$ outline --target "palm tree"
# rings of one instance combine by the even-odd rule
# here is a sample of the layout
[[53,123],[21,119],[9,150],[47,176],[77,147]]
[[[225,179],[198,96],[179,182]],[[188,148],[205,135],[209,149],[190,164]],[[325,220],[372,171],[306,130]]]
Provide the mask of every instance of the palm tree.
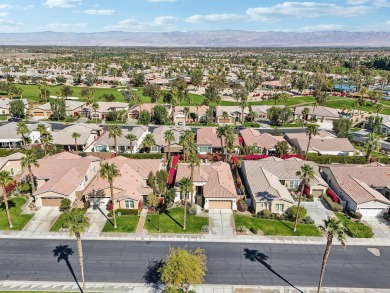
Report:
[[26,148],[27,144],[27,137],[26,137],[30,132],[30,131],[25,121],[21,121],[17,123],[17,127],[16,131],[17,135],[21,135],[22,137],[22,143],[25,148]]
[[248,103],[246,99],[241,99],[239,106],[240,106],[241,110],[241,124],[244,124],[244,111],[247,106],[248,108]]
[[75,133],[72,133],[72,138],[74,138],[75,142],[75,150],[77,153],[78,149],[77,138],[80,138],[81,136],[81,134],[77,132],[73,132]]
[[147,152],[150,153],[150,150],[152,146],[156,145],[156,142],[153,135],[149,133],[149,134],[146,135],[143,142],[143,145]]
[[375,133],[369,133],[366,137],[363,142],[363,145],[366,149],[366,162],[368,163],[370,159],[371,152],[374,151],[379,151],[381,147],[381,144],[379,135]]
[[185,116],[185,121],[188,121],[188,117],[190,112],[190,108],[186,106],[186,107],[183,108],[183,112]]
[[375,107],[376,109],[376,111],[377,117],[382,110],[383,108],[383,105],[378,103]]
[[114,226],[115,230],[117,227],[116,222],[115,205],[115,201],[113,188],[113,184],[114,178],[121,176],[121,174],[119,170],[115,164],[114,163],[110,164],[107,163],[103,164],[100,170],[100,175],[103,179],[107,179],[108,182],[110,187],[110,191],[112,204],[113,209],[112,210],[113,212]]
[[165,143],[169,144],[168,145],[168,160],[170,159],[171,155],[171,142],[175,140],[175,138],[174,134],[172,130],[167,130],[166,132],[165,130],[164,137]]
[[33,174],[32,170],[32,166],[39,167],[39,165],[37,157],[34,151],[27,151],[21,162],[21,165],[23,169],[28,169],[31,185],[31,189],[32,193],[36,191],[36,188]]
[[216,105],[215,110],[216,115],[215,122],[216,123],[218,123],[217,118],[218,120],[218,107],[221,103],[222,101],[221,97],[218,95],[217,97],[216,95],[215,102]]
[[10,172],[3,170],[4,171],[0,171],[0,185],[2,186],[3,190],[3,199],[5,207],[6,214],[10,230],[11,228],[12,230],[13,226],[9,210],[8,201],[8,196],[6,188],[7,185],[14,182],[14,180],[11,175]]
[[346,245],[346,242],[345,227],[342,225],[341,220],[338,219],[333,217],[328,217],[327,220],[324,220],[324,227],[320,227],[320,228],[327,236],[327,240],[326,247],[324,252],[322,264],[321,269],[320,278],[318,286],[317,293],[319,293],[321,288],[327,262],[328,258],[329,257],[333,239],[335,235],[340,243],[344,249]]
[[114,138],[115,152],[118,153],[117,138],[118,137],[122,137],[122,132],[121,128],[117,125],[110,125],[108,129],[109,135],[108,137],[110,138]]
[[221,144],[221,148],[223,152],[224,145],[223,143],[223,139],[226,135],[226,127],[224,126],[218,126],[216,130],[217,137],[220,138]]
[[73,209],[69,212],[65,213],[64,220],[64,226],[68,227],[70,236],[76,235],[78,253],[83,286],[83,292],[86,293],[86,288],[84,270],[84,266],[83,253],[81,235],[90,225],[89,220],[87,216],[85,216],[85,212],[81,209]]
[[308,153],[310,145],[310,144],[312,137],[317,135],[319,134],[318,130],[319,126],[316,124],[308,124],[307,127],[306,133],[308,136],[308,142],[306,150],[306,155],[305,153],[306,161],[308,157]]
[[129,143],[129,146],[130,152],[132,155],[133,151],[133,142],[137,140],[137,136],[132,133],[128,133],[125,137],[128,141],[129,140],[130,145]]
[[300,167],[300,171],[296,171],[296,176],[299,176],[301,180],[301,190],[298,196],[297,214],[296,216],[294,228],[294,232],[296,232],[297,224],[298,222],[301,199],[302,196],[304,191],[305,185],[309,183],[311,179],[314,179],[314,175],[315,175],[314,171],[311,165],[307,164],[305,164]]
[[235,138],[233,128],[231,125],[225,125],[225,143],[227,156],[225,158],[225,162],[226,162],[230,159],[230,155],[234,152],[235,146]]
[[195,135],[193,131],[188,129],[189,130],[185,130],[185,131],[179,138],[179,143],[183,148],[184,161],[188,161],[188,160],[190,145],[194,143],[195,137]]
[[183,225],[183,230],[186,230],[186,217],[187,199],[188,193],[193,191],[193,183],[190,177],[183,177],[179,182],[179,187],[181,191],[181,192],[184,196],[184,206]]
[[95,115],[95,122],[96,124],[98,119],[97,115],[97,112],[99,108],[99,104],[96,102],[95,101],[92,105],[92,110],[94,111]]
[[[194,181],[194,175],[195,167],[199,167],[200,165],[200,161],[196,153],[192,152],[189,157],[189,166],[191,169],[191,176],[190,178],[193,183]],[[191,205],[192,207],[194,203],[193,200],[194,199],[192,195],[191,198]]]
[[46,132],[44,133],[43,133],[41,137],[41,141],[44,146],[44,151],[45,155],[47,154],[48,146],[48,144],[52,142],[53,141],[53,137],[51,133],[47,132]]
[[287,154],[289,149],[288,146],[288,145],[286,141],[278,141],[276,145],[275,146],[275,150],[277,155],[280,157],[283,155]]

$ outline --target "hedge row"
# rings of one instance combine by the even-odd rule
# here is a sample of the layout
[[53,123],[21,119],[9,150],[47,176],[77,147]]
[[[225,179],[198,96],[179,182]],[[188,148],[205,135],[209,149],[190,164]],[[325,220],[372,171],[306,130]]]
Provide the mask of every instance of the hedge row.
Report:
[[15,149],[0,149],[0,157],[5,157],[15,153],[21,150]]
[[138,209],[116,209],[116,213],[119,214],[117,213],[121,213],[121,215],[138,215]]
[[123,156],[132,159],[162,159],[164,155],[165,154],[159,153],[138,153],[136,154],[120,154],[118,155]]
[[[313,161],[319,164],[341,163],[344,164],[365,164],[366,160],[364,156],[348,156],[326,155],[321,155],[310,153],[309,154],[308,159],[309,161]],[[390,162],[390,158],[386,158],[384,157],[377,160],[384,164],[389,164]]]
[[333,201],[330,197],[326,196],[323,196],[323,197],[326,202],[334,212],[341,212],[343,210],[343,206],[337,203],[333,202]]

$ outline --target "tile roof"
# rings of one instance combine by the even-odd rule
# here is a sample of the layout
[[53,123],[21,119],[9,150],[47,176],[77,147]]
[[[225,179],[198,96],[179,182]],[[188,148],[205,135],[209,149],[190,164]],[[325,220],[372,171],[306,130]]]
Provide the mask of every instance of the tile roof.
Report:
[[[189,106],[190,113],[198,113],[199,117],[200,116],[206,115],[207,109],[208,111],[208,106],[202,105],[198,107],[198,110],[196,106]],[[176,106],[175,109],[175,115],[184,114],[184,110],[185,106]]]
[[[21,135],[17,135],[17,122],[11,122],[0,126],[0,140],[20,140],[21,142]],[[28,128],[30,132],[34,131],[38,127],[38,123],[34,123],[32,124],[27,124]],[[50,125],[46,123],[41,123],[39,124],[43,124],[48,127],[50,126]]]
[[[148,127],[144,126],[137,126],[130,130],[126,129],[122,129],[122,136],[116,138],[118,147],[121,146],[129,146],[130,143],[128,139],[126,139],[126,135],[130,133],[133,133],[137,138],[137,140],[141,137],[143,133],[148,132]],[[103,145],[113,147],[115,146],[115,142],[114,138],[109,138],[109,131],[105,131],[93,144],[94,145]]]
[[[319,153],[328,151],[339,152],[353,152],[356,150],[351,143],[347,138],[319,138],[315,137],[311,139],[309,148],[309,152],[319,152]],[[299,149],[297,150],[306,151],[307,146],[308,142],[308,138],[298,138],[300,139],[295,138],[290,140],[291,144]]]
[[[217,113],[217,115],[218,117],[223,115],[223,112],[227,112],[229,116],[233,117],[240,116],[241,116],[242,110],[239,106],[218,106]],[[247,106],[244,110],[244,115],[249,113],[249,109]]]
[[[201,127],[203,128],[198,128],[197,133],[197,138],[196,136],[198,146],[203,145],[209,146],[217,148],[220,148],[225,146],[225,140],[223,137],[222,142],[222,147],[221,144],[221,139],[217,137],[216,130],[218,129],[215,127]],[[235,146],[239,146],[239,142],[238,135],[234,133],[235,139]]]
[[[12,100],[13,99],[5,98],[1,98],[0,101],[0,108],[5,109],[9,109],[9,105]],[[27,109],[29,105],[27,99],[22,99],[22,100],[24,104],[26,109]]]
[[97,102],[97,103],[99,106],[98,112],[105,113],[115,109],[115,110],[119,108],[120,110],[123,109],[127,110],[129,105],[128,103],[120,102]]
[[[336,138],[337,136],[325,130],[318,130],[319,135],[313,136],[313,138]],[[300,133],[286,133],[286,137],[290,138],[288,139],[295,139],[293,138],[302,139],[308,138],[308,136],[305,131]]]
[[[76,101],[70,100],[65,100],[66,111],[71,111],[85,105],[85,102]],[[46,103],[38,106],[34,109],[32,110],[40,110],[47,111],[51,111],[51,108],[50,103]]]
[[[198,167],[195,167],[194,178],[194,182],[203,182],[207,183],[203,186],[203,194],[205,198],[237,198],[237,193],[232,174],[229,164],[222,162],[219,162],[211,164],[202,164]],[[188,164],[182,164],[178,164],[176,179],[176,185],[182,178],[191,176],[191,169]]]
[[261,134],[258,130],[251,128],[247,128],[245,129],[240,131],[240,133],[243,138],[246,145],[250,146],[255,145],[264,148],[268,150],[270,149],[274,149],[275,145],[279,142],[281,141],[285,141],[285,139],[281,136],[274,136],[268,133],[263,133]]
[[[302,110],[303,112],[304,108],[308,108],[309,110],[309,114],[312,115],[324,117],[338,118],[339,116],[338,112],[336,109],[320,106],[315,107],[315,109],[311,106],[299,106],[295,108],[294,114],[297,115],[302,115]],[[314,114],[313,112],[314,110]]]
[[170,143],[173,144],[178,144],[180,135],[184,133],[186,129],[187,130],[191,130],[191,128],[182,126],[160,126],[156,128],[155,128],[152,133],[157,145],[160,146],[166,146],[168,145],[165,141],[164,137],[167,130],[172,130],[174,135],[175,140]]
[[23,154],[19,152],[3,157],[0,157],[0,170],[2,169],[7,162],[11,161],[15,161],[22,160],[22,159],[24,156],[24,154]]

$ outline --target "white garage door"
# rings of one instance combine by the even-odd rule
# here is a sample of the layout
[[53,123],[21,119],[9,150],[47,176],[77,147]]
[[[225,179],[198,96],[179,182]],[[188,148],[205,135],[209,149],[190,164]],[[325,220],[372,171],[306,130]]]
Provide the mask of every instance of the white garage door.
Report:
[[374,217],[382,214],[383,210],[384,209],[372,208],[363,208],[359,209],[359,211],[363,216],[371,217]]

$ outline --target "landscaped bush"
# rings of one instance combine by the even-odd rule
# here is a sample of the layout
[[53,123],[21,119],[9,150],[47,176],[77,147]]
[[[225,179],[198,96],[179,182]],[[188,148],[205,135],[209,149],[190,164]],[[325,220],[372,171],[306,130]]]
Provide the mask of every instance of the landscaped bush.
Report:
[[264,219],[270,219],[271,215],[271,212],[269,210],[265,209],[257,213],[256,217]]
[[[319,164],[339,163],[350,164],[365,164],[366,160],[364,156],[347,156],[327,155],[321,155],[310,153],[309,152],[308,159],[309,161],[313,161]],[[382,163],[382,158],[381,161]]]
[[306,224],[314,224],[314,220],[309,216],[308,216],[302,221]]
[[5,157],[7,156],[15,153],[19,151],[16,149],[0,149],[0,157]]
[[241,225],[237,227],[236,230],[236,231],[241,233],[245,233],[249,230],[248,229],[245,225]]
[[337,212],[341,212],[343,210],[343,206],[337,203],[333,202],[331,198],[327,196],[323,196],[324,199],[329,206],[332,210],[332,211]]
[[70,199],[66,198],[65,198],[61,200],[60,204],[59,209],[61,212],[65,212],[70,210],[71,206],[72,203]]
[[244,212],[248,210],[248,207],[244,198],[243,198],[237,201],[237,210],[241,212]]
[[209,226],[207,225],[203,225],[201,228],[201,232],[204,233],[208,233],[209,231]]
[[138,215],[138,209],[116,209],[116,213],[118,216],[118,213],[121,213],[121,215]]
[[254,227],[252,227],[250,228],[250,232],[251,232],[256,235],[258,235],[259,231],[259,229]]
[[359,219],[359,220],[361,219],[363,215],[359,212],[349,211],[349,215],[353,218],[355,219]]
[[[298,210],[298,206],[296,206],[294,205],[287,209],[284,214],[285,214],[285,219],[291,221],[295,221],[297,214]],[[307,211],[305,207],[301,206],[300,205],[299,211],[299,215],[298,220],[301,221],[301,220],[306,218],[307,215]]]
[[192,215],[196,215],[197,213],[197,208],[195,207],[191,207],[187,209],[187,214]]
[[121,156],[127,157],[131,159],[161,159],[163,158],[163,154],[161,153],[138,153],[136,154],[118,154]]
[[349,235],[354,238],[371,238],[374,234],[371,228],[360,222],[355,222],[348,219],[345,215],[341,213],[337,213],[336,216],[341,220]]
[[338,198],[336,194],[332,189],[328,188],[326,192],[327,195],[331,198],[333,202],[338,203],[340,203],[340,199]]

